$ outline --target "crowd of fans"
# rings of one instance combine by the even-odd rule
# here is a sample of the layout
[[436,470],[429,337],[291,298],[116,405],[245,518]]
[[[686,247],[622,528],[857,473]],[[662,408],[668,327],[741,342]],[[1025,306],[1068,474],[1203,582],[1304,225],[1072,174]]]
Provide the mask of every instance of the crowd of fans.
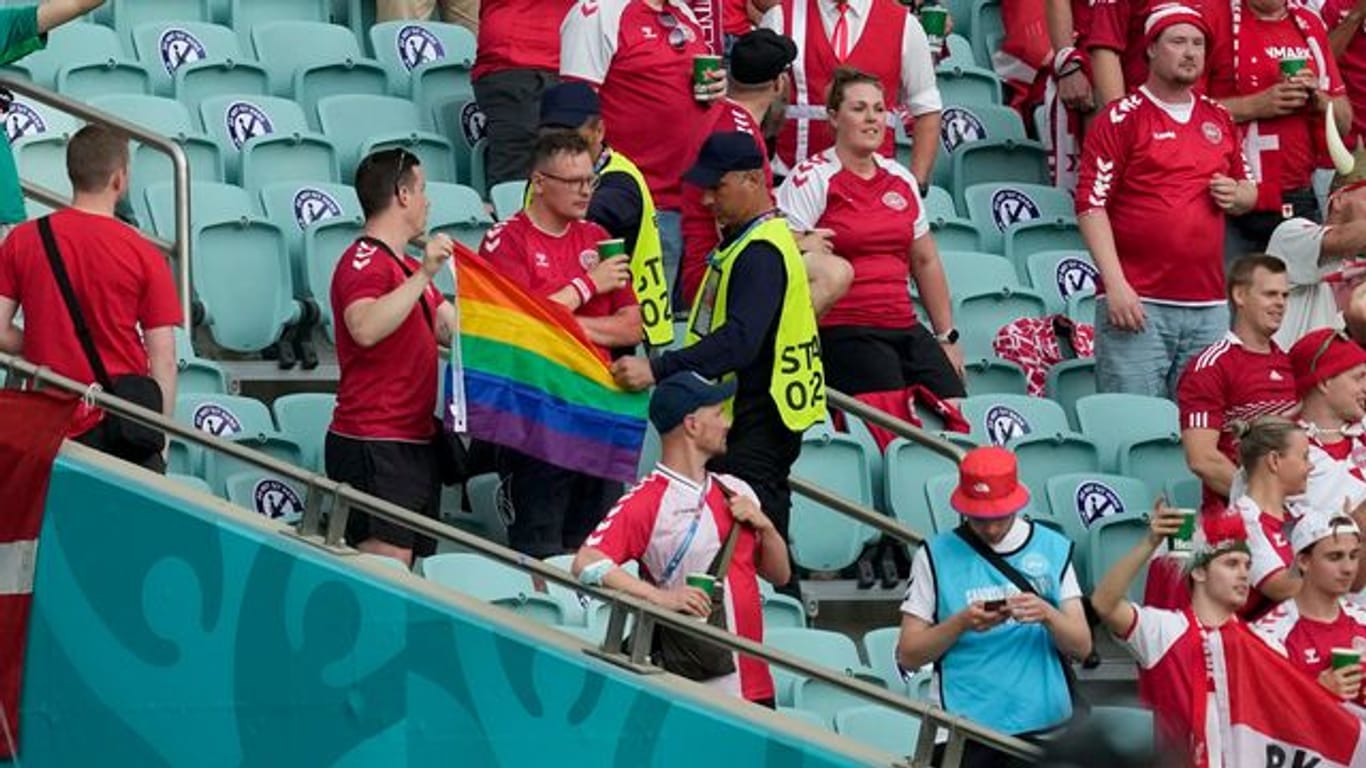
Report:
[[[763,638],[757,577],[796,593],[788,547],[792,471],[805,430],[827,417],[826,384],[907,421],[918,398],[951,408],[968,394],[949,284],[924,208],[941,134],[937,58],[913,4],[891,0],[414,0],[376,3],[380,19],[433,14],[478,31],[473,87],[489,129],[488,181],[528,180],[525,209],[489,230],[478,254],[527,291],[564,306],[606,358],[621,388],[653,391],[649,418],[663,440],[660,464],[631,490],[506,449],[495,451],[515,549],[539,558],[574,551],[577,576]],[[1013,736],[1044,738],[1073,717],[1073,664],[1093,651],[1088,612],[1135,655],[1165,743],[1178,750],[1211,748],[1183,692],[1207,686],[1200,643],[1240,620],[1334,698],[1362,703],[1361,664],[1329,667],[1334,648],[1366,648],[1366,615],[1353,601],[1366,576],[1356,565],[1366,513],[1366,265],[1366,175],[1340,174],[1322,212],[1314,179],[1327,179],[1334,129],[1352,149],[1366,130],[1366,6],[1346,0],[1165,3],[1049,1],[1042,18],[1052,50],[1013,101],[1028,118],[1042,101],[1056,184],[1073,195],[1081,234],[1099,272],[1095,321],[1096,389],[1174,399],[1189,467],[1205,487],[1193,547],[1168,546],[1190,521],[1160,500],[1147,538],[1084,598],[1075,573],[1073,541],[1021,514],[1030,500],[1008,449],[970,451],[950,502],[965,522],[928,540],[912,561],[897,660],[907,669],[934,664],[940,705]],[[354,178],[366,231],[341,257],[331,290],[341,381],[325,452],[328,475],[417,512],[436,516],[447,439],[433,418],[438,344],[450,342],[456,313],[430,282],[456,251],[448,237],[432,236],[419,259],[405,249],[426,227],[425,171],[414,154],[397,148],[365,157]],[[68,145],[73,209],[15,229],[0,247],[0,346],[79,380],[104,382],[52,277],[52,251],[62,253],[109,375],[152,377],[168,414],[175,397],[170,328],[181,323],[169,274],[147,244],[111,216],[129,181],[125,137],[86,127]],[[40,45],[45,31],[99,5],[101,0],[48,0],[37,9],[0,9],[10,58]],[[360,549],[412,564],[433,542],[354,513],[347,538]],[[702,679],[772,707],[774,686],[764,665],[745,659]],[[85,411],[72,436],[158,470],[161,453],[120,454],[110,419]],[[904,123],[913,142],[908,168],[894,158],[894,127]],[[1130,582],[1152,560],[1143,606],[1125,598]],[[974,747],[966,764],[1006,765],[1004,756]],[[0,201],[14,179],[0,162]],[[640,579],[618,566],[639,561]],[[22,306],[27,333],[12,322]]]

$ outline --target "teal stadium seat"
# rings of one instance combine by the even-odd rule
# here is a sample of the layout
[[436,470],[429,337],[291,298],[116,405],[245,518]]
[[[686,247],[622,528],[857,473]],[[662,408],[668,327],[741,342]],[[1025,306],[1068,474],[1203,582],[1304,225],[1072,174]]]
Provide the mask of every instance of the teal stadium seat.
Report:
[[[218,146],[202,133],[184,106],[173,99],[139,94],[110,94],[90,99],[89,105],[146,129],[168,137],[179,145],[185,153],[192,180],[200,182],[216,182],[224,179],[223,159]],[[130,201],[142,225],[146,227],[148,211],[144,206],[146,189],[152,185],[174,182],[174,167],[169,157],[153,147],[134,141],[131,150]]]
[[965,359],[964,364],[965,389],[970,394],[1026,394],[1028,389],[1027,375],[1017,363],[997,357],[975,359]]
[[[427,194],[431,204],[428,219],[428,229],[433,233],[442,232],[477,252],[485,233],[494,223],[477,192],[468,186],[453,183],[429,182],[427,186]],[[450,288],[449,283],[438,283],[443,290]]]
[[1072,295],[1068,299],[1066,313],[1074,322],[1091,324],[1095,323],[1097,304],[1097,295],[1080,293]]
[[1181,508],[1198,509],[1202,505],[1203,485],[1199,478],[1192,476],[1177,478],[1167,481],[1164,490],[1168,503],[1172,506]]
[[[175,420],[216,437],[243,443],[286,462],[297,465],[302,465],[302,448],[277,430],[266,406],[258,400],[243,396],[183,394],[176,397]],[[216,493],[223,493],[226,478],[238,472],[258,470],[253,466],[191,444],[187,449],[188,465],[193,468],[202,467],[204,478]]]
[[108,93],[151,93],[151,79],[145,67],[127,56],[117,34],[107,26],[85,23],[70,23],[49,31],[47,46],[7,65],[8,69],[25,75],[37,85],[56,90],[66,96],[81,100]]
[[869,475],[872,486],[872,496],[874,508],[885,511],[885,460],[881,449],[865,421],[845,413],[845,433],[856,441],[862,446],[869,463]]
[[494,208],[496,218],[500,221],[507,220],[523,209],[528,182],[524,180],[515,180],[502,182],[494,186],[490,191],[489,196]]
[[869,630],[863,635],[861,643],[867,664],[882,681],[886,689],[899,693],[908,693],[907,682],[903,677],[897,659],[897,649],[900,633],[900,626],[891,626]]
[[[1145,440],[1179,437],[1179,413],[1176,404],[1164,398],[1117,393],[1102,393],[1083,398],[1076,402],[1076,415],[1081,431],[1092,438],[1102,450],[1102,461],[1107,468],[1118,468],[1120,451],[1123,445]],[[1160,482],[1156,487],[1164,487]]]
[[1005,35],[1002,17],[1002,5],[1000,0],[973,0],[972,5],[971,38],[974,57],[983,66],[991,66],[994,54],[1000,50]]
[[240,48],[238,35],[232,30],[221,25],[186,21],[156,21],[140,25],[133,30],[133,44],[139,60],[151,75],[154,92],[158,95],[178,98],[189,110],[196,110],[203,99],[216,94],[233,93],[269,94],[269,79],[265,70]]
[[788,628],[805,628],[807,624],[806,610],[801,601],[788,595],[776,592],[773,586],[762,578],[759,578],[760,600],[764,625],[765,629]]
[[965,188],[978,183],[1015,181],[1025,183],[1048,184],[1050,176],[1047,153],[1040,143],[1028,139],[1018,113],[1012,108],[995,105],[946,106],[942,113],[938,152],[934,173],[935,183],[953,191],[955,201],[961,205]]
[[[863,664],[857,647],[852,639],[840,632],[816,629],[775,629],[764,632],[764,643],[780,651],[788,653],[817,665],[850,675],[860,675],[881,682],[874,671]],[[779,703],[809,709],[793,701],[797,683],[806,678],[778,665],[771,666]],[[833,713],[826,713],[829,719]]]
[[1024,278],[1028,278],[1028,260],[1035,252],[1064,250],[1085,251],[1086,247],[1074,215],[1067,214],[1018,223],[1003,234],[1003,253]]
[[1088,252],[1084,250],[1048,250],[1031,253],[1027,261],[1027,270],[1030,286],[1045,299],[1048,313],[1053,314],[1065,312],[1068,297],[1078,294],[1094,294],[1100,278],[1098,271]]
[[944,106],[966,106],[999,105],[1003,103],[1001,79],[991,70],[980,66],[962,66],[955,62],[941,65],[936,68],[936,80]]
[[961,523],[961,516],[951,505],[951,494],[958,481],[958,476],[956,472],[933,475],[923,481],[923,493],[937,529],[940,533],[951,532]]
[[273,182],[302,180],[335,182],[340,179],[337,152],[330,141],[310,128],[299,105],[289,99],[247,94],[208,97],[200,104],[200,116],[205,129],[217,144],[226,160],[227,176],[247,189],[258,189]]
[[967,188],[964,193],[964,204],[969,218],[982,233],[985,251],[1004,254],[1004,234],[1011,228],[1027,222],[1038,220],[1068,219],[1073,216],[1073,204],[1067,193],[1050,186],[1010,182],[979,184]]
[[[839,712],[852,708],[866,705],[868,698],[861,695],[813,678],[800,678],[793,685],[793,705],[798,708],[816,713],[831,723]],[[878,687],[882,687],[882,680],[870,670],[863,669],[852,672],[849,676]]]
[[317,472],[324,472],[324,447],[326,434],[331,421],[336,402],[336,395],[328,393],[295,393],[278,397],[271,406],[280,432],[300,445],[306,466]]
[[[265,185],[260,190],[260,199],[267,218],[279,227],[284,236],[289,254],[297,294],[302,297],[313,297],[320,305],[327,304],[330,308],[328,285],[314,285],[306,242],[311,234],[326,224],[344,223],[343,232],[348,236],[359,230],[362,214],[354,189],[348,185],[310,181],[283,181]],[[330,259],[327,274],[331,274],[330,264],[336,260],[354,237],[346,237],[345,243],[331,242],[327,245],[337,249],[335,253],[319,254],[319,258]]]
[[[945,473],[956,473],[956,464],[951,460],[917,443],[899,438],[887,445],[885,452],[886,472],[886,497],[889,510],[897,520],[926,538],[940,531],[929,507],[925,493],[926,478]],[[966,450],[977,443],[966,435],[955,433],[936,432],[937,435],[953,442]]]
[[229,381],[225,370],[215,362],[199,358],[193,348],[188,334],[178,326],[175,330],[177,365],[177,394],[226,394],[229,389]]
[[1010,263],[1000,256],[989,253],[940,250],[940,259],[953,296],[1000,290],[1004,288],[1018,289],[1024,286]]
[[1074,556],[1077,561],[1078,575],[1083,587],[1089,589],[1098,573],[1093,573],[1090,568],[1088,545],[1091,530],[1103,519],[1144,513],[1151,508],[1154,494],[1144,482],[1124,476],[1093,473],[1071,473],[1050,478],[1046,484],[1047,502],[1052,512],[1052,517],[1076,545]]
[[[311,120],[320,100],[341,94],[382,96],[388,94],[388,76],[377,62],[363,57],[357,40],[347,28],[325,23],[302,21],[273,21],[252,28],[251,37],[256,56],[269,73],[274,95],[295,99]],[[425,129],[432,123],[429,116],[419,122]],[[366,119],[362,116],[359,128],[365,125]],[[379,116],[373,114],[368,116],[372,120]]]
[[350,216],[335,216],[310,225],[303,231],[303,252],[306,277],[305,293],[313,297],[318,304],[324,329],[330,340],[335,341],[335,321],[331,314],[330,285],[337,264],[342,255],[363,232],[364,224],[360,215]]
[[835,730],[847,738],[873,748],[899,756],[907,756],[914,752],[920,729],[920,718],[878,705],[865,705],[843,709],[835,714]]
[[[1091,570],[1099,580],[1148,535],[1149,527],[1146,510],[1139,510],[1133,513],[1103,518],[1095,523],[1090,532],[1088,557]],[[1136,604],[1141,604],[1147,577],[1149,562],[1145,561],[1138,576],[1134,579],[1127,591],[1127,599]]]
[[939,61],[939,65],[976,66],[981,66],[986,64],[976,60],[970,41],[959,32],[956,32],[948,35],[945,39],[947,54]]
[[469,74],[475,59],[476,37],[466,28],[456,24],[431,21],[401,20],[379,23],[369,29],[369,38],[374,57],[388,72],[391,92],[407,97],[429,112],[445,101],[463,102],[473,97]]
[[353,179],[356,168],[362,158],[376,150],[400,146],[419,156],[428,181],[454,182],[456,175],[452,149],[449,141],[429,131],[414,104],[407,100],[384,96],[364,95],[334,95],[318,101],[317,109],[322,131],[337,146],[343,179]]
[[832,730],[832,726],[828,719],[814,712],[794,707],[783,706],[779,706],[775,708],[778,713],[795,720],[799,721],[805,725],[820,729],[828,730]]
[[965,359],[971,361],[995,359],[993,340],[1001,327],[1020,317],[1044,315],[1046,303],[1040,296],[1023,287],[1014,269],[1005,259],[991,254],[945,251],[940,255],[953,299],[954,319],[962,335],[961,345]]
[[201,492],[206,494],[213,495],[213,491],[204,480],[194,475],[177,473],[167,473],[166,478],[181,486]]
[[[258,352],[275,343],[288,326],[298,321],[303,311],[295,300],[291,267],[283,232],[260,215],[245,190],[227,185],[195,182],[191,194],[191,232],[195,266],[192,275],[194,289],[204,307],[209,330],[218,346],[237,352]],[[146,198],[155,230],[165,238],[174,228],[174,189],[169,183],[147,187]]]
[[497,474],[491,472],[470,477],[464,485],[465,495],[469,502],[471,513],[470,528],[476,533],[491,541],[506,545],[507,541],[506,525],[507,520],[500,511],[499,501],[501,480]]
[[476,599],[500,605],[537,622],[552,625],[563,624],[563,611],[560,602],[546,594],[537,592],[531,578],[527,573],[477,554],[470,553],[435,554],[423,560],[423,573],[425,578]]
[[1095,366],[1094,358],[1078,358],[1059,362],[1051,367],[1048,372],[1045,387],[1046,396],[1060,405],[1064,410],[1073,429],[1077,431],[1082,430],[1076,415],[1075,403],[1082,398],[1096,393]]
[[209,23],[214,20],[208,0],[114,0],[106,6],[111,10],[114,29],[119,33],[125,43],[131,50],[134,43],[134,30],[140,25],[171,20],[188,22]]
[[[857,560],[868,534],[862,525],[794,492],[789,530],[789,543],[796,563],[805,568],[824,571],[839,570],[852,564]],[[849,500],[867,506],[872,500],[868,462],[863,447],[857,440],[831,431],[823,424],[806,432],[802,444],[802,452],[792,469],[793,475],[810,481]]]
[[487,193],[486,174],[487,134],[486,117],[473,98],[449,98],[437,102],[430,110],[437,135],[450,137],[455,159],[458,179],[475,189],[482,197]]
[[[1095,442],[1086,435],[1073,432],[1061,406],[1049,400],[1019,395],[982,395],[965,398],[961,404],[961,410],[971,426],[972,434],[985,444],[1003,445],[1016,452],[1021,481],[1036,491],[1042,492],[1049,477],[1069,472],[1096,472],[1101,470],[1100,452]],[[1036,512],[1047,514],[1048,510],[1040,504]]]
[[301,519],[307,500],[307,490],[290,480],[258,471],[236,472],[225,479],[226,494],[229,502],[255,512],[268,519],[287,524],[295,524]]
[[[332,12],[329,0],[231,0],[230,11],[231,24],[241,36],[244,45],[248,44],[248,35],[254,35],[255,31],[264,25],[280,21],[323,23],[329,22]],[[302,38],[297,41],[300,46],[310,45],[313,41],[309,38]]]
[[1132,707],[1101,705],[1092,707],[1087,717],[1089,721],[1100,724],[1100,728],[1111,742],[1115,743],[1124,754],[1151,754],[1155,744],[1155,725],[1152,711],[1141,707]]

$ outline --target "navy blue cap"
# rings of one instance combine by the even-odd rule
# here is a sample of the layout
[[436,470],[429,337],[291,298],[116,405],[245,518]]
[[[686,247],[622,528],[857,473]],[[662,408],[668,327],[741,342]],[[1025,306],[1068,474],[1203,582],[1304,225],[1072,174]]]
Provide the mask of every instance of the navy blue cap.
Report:
[[727,172],[763,169],[764,157],[752,134],[737,132],[715,133],[709,136],[701,147],[697,161],[683,176],[684,181],[705,188],[716,187]]
[[590,118],[601,115],[600,101],[597,94],[587,83],[572,81],[554,86],[546,90],[541,98],[539,127],[560,127],[578,129]]
[[681,424],[686,416],[703,407],[723,402],[735,394],[736,385],[734,380],[716,382],[691,371],[684,371],[668,377],[658,384],[654,390],[649,405],[649,419],[660,435],[666,434]]

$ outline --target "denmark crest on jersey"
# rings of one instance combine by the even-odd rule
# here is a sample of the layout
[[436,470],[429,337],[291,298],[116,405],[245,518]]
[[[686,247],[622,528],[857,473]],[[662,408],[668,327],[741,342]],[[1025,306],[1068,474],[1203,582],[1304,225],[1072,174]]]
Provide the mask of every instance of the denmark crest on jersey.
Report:
[[889,191],[883,195],[882,200],[883,204],[890,209],[899,212],[904,211],[908,208],[909,203],[905,197],[896,191]]
[[1212,144],[1218,144],[1222,142],[1223,138],[1223,131],[1217,124],[1211,121],[1204,121],[1201,126],[1202,135]]
[[598,253],[595,249],[584,249],[579,255],[579,262],[584,270],[591,270],[597,266],[600,261],[600,257]]

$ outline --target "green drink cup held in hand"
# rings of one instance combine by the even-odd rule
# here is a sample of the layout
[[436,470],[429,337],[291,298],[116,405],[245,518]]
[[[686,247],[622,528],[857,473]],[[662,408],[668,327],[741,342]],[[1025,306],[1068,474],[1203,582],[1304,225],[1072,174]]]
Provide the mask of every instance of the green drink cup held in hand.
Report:
[[1190,552],[1192,548],[1192,539],[1194,535],[1198,518],[1197,510],[1186,508],[1177,509],[1183,516],[1182,526],[1176,533],[1169,538],[1169,550],[1176,552]]
[[686,582],[687,586],[695,588],[705,593],[710,597],[713,595],[716,579],[714,576],[706,573],[689,573],[686,577]]
[[712,78],[708,75],[713,71],[721,70],[722,65],[722,56],[707,54],[697,54],[693,60],[693,84],[695,96],[700,94],[703,88],[712,83]]
[[1331,668],[1335,670],[1346,667],[1357,666],[1361,665],[1361,651],[1354,648],[1331,648]]
[[928,43],[932,53],[937,52],[943,43],[947,26],[948,10],[936,4],[926,4],[919,10],[919,19],[927,37]]
[[602,240],[597,243],[597,249],[600,259],[604,261],[614,257],[626,254],[626,247],[624,239],[618,238],[614,239]]
[[1307,66],[1307,59],[1300,57],[1287,57],[1280,60],[1280,71],[1285,78],[1293,77]]

